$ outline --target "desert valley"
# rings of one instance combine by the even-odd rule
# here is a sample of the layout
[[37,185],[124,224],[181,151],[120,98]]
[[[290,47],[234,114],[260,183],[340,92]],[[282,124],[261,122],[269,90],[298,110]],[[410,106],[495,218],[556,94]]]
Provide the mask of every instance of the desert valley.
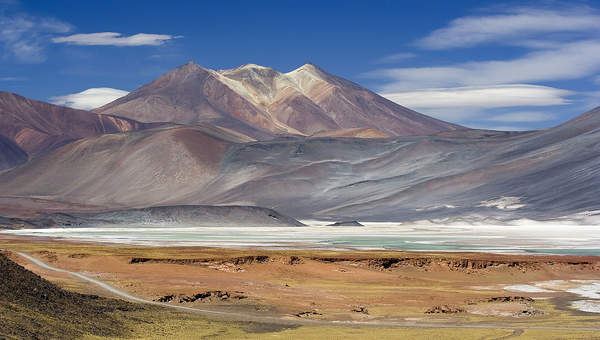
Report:
[[[566,42],[596,29],[600,15],[587,5],[563,12],[545,8],[496,9],[501,15],[468,14],[439,29],[414,25],[430,34],[407,45],[425,55],[410,67],[388,66],[421,58],[417,53],[397,53],[371,62],[379,68],[356,77],[366,81],[378,75],[393,79],[375,91],[308,61],[283,70],[251,63],[232,68],[203,67],[210,54],[182,64],[179,60],[184,36],[141,33],[129,36],[108,32],[65,35],[75,28],[59,20],[22,15],[9,20],[0,0],[0,48],[12,50],[12,57],[30,65],[60,58],[48,52],[50,44],[67,47],[57,52],[66,60],[96,60],[95,66],[52,73],[54,84],[0,92],[0,339],[600,339],[600,110],[597,91],[555,89],[551,85],[525,82],[560,81],[594,77],[597,53],[586,49],[593,39]],[[132,92],[103,87],[41,101],[20,95],[55,87],[62,89],[72,75],[139,85]],[[530,49],[519,58],[484,61],[467,59],[448,66],[453,54],[441,61],[430,56],[455,48],[470,48],[496,43],[502,52],[520,48]],[[469,123],[477,108],[491,116],[487,122],[523,124],[510,129]],[[287,40],[270,41],[260,48],[239,41],[235,62],[251,51],[272,49]],[[162,63],[160,68],[144,67],[132,81],[124,65]],[[324,51],[328,45],[317,36],[343,27],[338,24],[313,34]],[[148,48],[131,64],[126,48]],[[38,59],[19,60],[16,50],[30,53],[35,46]],[[124,74],[101,72],[105,58]],[[576,69],[588,54],[595,56],[586,70]],[[29,80],[6,76],[0,83]],[[574,58],[548,66],[564,54]],[[218,46],[225,51],[232,46],[223,38]],[[354,33],[363,44],[378,43]],[[101,51],[102,46],[114,46],[113,55]],[[385,10],[379,9],[374,18],[386,16]],[[533,123],[550,122],[546,126],[533,128]],[[257,22],[243,27],[251,33]],[[6,38],[19,31],[19,39]]]

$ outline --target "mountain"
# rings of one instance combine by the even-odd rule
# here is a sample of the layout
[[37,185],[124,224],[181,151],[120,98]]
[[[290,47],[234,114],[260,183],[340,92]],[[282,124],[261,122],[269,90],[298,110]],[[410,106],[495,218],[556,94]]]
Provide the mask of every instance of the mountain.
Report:
[[95,110],[95,112],[125,117],[144,122],[171,122],[185,124],[207,123],[231,129],[260,140],[268,139],[278,135],[303,135],[308,136],[324,131],[347,129],[371,129],[379,131],[378,136],[426,135],[449,130],[463,129],[462,127],[432,118],[403,107],[349,81],[332,75],[309,63],[287,73],[281,73],[271,68],[250,64],[229,70],[210,71],[191,62],[166,74],[123,97]]
[[251,205],[271,208],[296,218],[325,218],[335,220],[377,220],[400,221],[473,215],[503,218],[551,218],[600,209],[597,193],[600,189],[600,107],[557,127],[545,130],[513,133],[478,130],[456,131],[427,136],[407,136],[382,139],[332,138],[282,138],[266,141],[250,141],[228,130],[216,127],[167,127],[142,131],[86,138],[66,145],[17,169],[0,174],[0,191],[6,195],[30,197],[111,207],[135,207],[189,204],[216,205]]
[[157,124],[143,124],[130,119],[98,114],[55,105],[26,98],[12,93],[0,92],[0,134],[10,140],[30,156],[37,156],[71,141],[90,136],[104,134],[137,130],[147,128]]

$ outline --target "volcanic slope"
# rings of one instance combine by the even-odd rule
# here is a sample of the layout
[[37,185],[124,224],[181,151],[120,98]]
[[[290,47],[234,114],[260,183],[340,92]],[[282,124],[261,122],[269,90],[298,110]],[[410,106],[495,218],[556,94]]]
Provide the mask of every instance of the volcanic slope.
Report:
[[516,133],[474,130],[447,132],[440,135],[400,137],[385,139],[333,138],[282,138],[261,142],[244,140],[218,128],[198,127],[176,127],[89,138],[69,144],[18,169],[0,175],[0,190],[8,195],[32,197],[98,205],[141,206],[191,204],[218,205],[229,204],[267,207],[297,218],[311,217],[338,220],[409,220],[474,215],[504,218],[553,218],[573,213],[600,209],[597,194],[600,188],[600,109],[596,109],[555,128],[539,131]]
[[143,124],[130,119],[98,114],[90,112],[51,104],[30,99],[14,94],[0,91],[0,134],[10,140],[31,156],[37,156],[71,141],[86,137],[103,134],[138,130],[150,127],[157,124]]
[[[352,129],[372,129],[377,132],[377,137],[411,135],[423,135],[464,128],[423,115],[394,103],[352,82],[332,75],[309,63],[287,73],[281,73],[271,68],[252,64],[248,64],[235,69],[215,71],[203,68],[191,62],[170,72],[115,101],[95,110],[99,113],[121,116],[144,122],[173,122],[183,124],[208,123],[232,129],[257,139],[268,139],[277,135],[311,135],[322,131]],[[373,138],[374,133],[367,133],[368,138]]]
[[[326,138],[301,141],[278,141],[241,145],[229,151],[221,173],[228,174],[241,173],[249,162],[257,164],[256,177],[228,190],[203,198],[212,202],[241,202],[274,208],[283,213],[330,219],[387,220],[408,220],[474,215],[504,218],[554,218],[569,214],[600,209],[600,202],[595,198],[600,186],[600,109],[595,109],[560,126],[547,130],[519,133],[508,133],[488,131],[457,131],[448,136],[403,137],[385,140],[332,139]],[[214,188],[224,188],[228,182],[227,176],[210,184]]]
[[[5,195],[20,192],[19,196],[32,197],[69,202],[83,202],[109,207],[143,207],[153,205],[159,205],[161,201],[175,199],[186,193],[201,191],[220,172],[220,164],[229,143],[241,143],[251,141],[249,138],[222,128],[207,126],[186,127],[176,126],[118,134],[108,134],[75,141],[31,161],[25,166],[6,173],[6,177],[0,179],[2,188],[6,185]],[[28,184],[20,181],[25,179],[34,181]]]

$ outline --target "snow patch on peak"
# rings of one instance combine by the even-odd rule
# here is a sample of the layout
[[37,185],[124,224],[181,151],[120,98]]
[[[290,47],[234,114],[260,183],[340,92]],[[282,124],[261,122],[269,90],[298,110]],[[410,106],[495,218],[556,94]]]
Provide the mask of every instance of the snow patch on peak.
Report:
[[262,69],[272,69],[272,68],[256,64],[252,63],[248,63],[246,64],[241,66],[235,69],[253,68]]
[[287,75],[291,75],[301,73],[299,72],[306,73],[310,73],[317,76],[321,76],[323,72],[319,67],[312,63],[308,62],[297,68],[285,74]]
[[514,210],[519,209],[527,205],[521,203],[521,197],[509,196],[502,196],[502,197],[485,201],[480,202],[480,207],[495,207],[501,210]]

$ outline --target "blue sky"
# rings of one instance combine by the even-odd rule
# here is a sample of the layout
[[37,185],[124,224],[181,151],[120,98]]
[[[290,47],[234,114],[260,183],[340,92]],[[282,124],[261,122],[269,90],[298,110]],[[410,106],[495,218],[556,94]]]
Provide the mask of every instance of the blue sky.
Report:
[[207,68],[224,69],[253,62],[287,72],[309,61],[331,73],[352,80],[401,104],[435,117],[473,127],[517,130],[549,127],[563,122],[600,104],[600,1],[567,2],[547,1],[538,2],[450,1],[216,1],[187,2],[139,1],[34,1],[0,0],[0,90],[14,92],[31,98],[84,108],[95,106],[126,93],[191,60]]

